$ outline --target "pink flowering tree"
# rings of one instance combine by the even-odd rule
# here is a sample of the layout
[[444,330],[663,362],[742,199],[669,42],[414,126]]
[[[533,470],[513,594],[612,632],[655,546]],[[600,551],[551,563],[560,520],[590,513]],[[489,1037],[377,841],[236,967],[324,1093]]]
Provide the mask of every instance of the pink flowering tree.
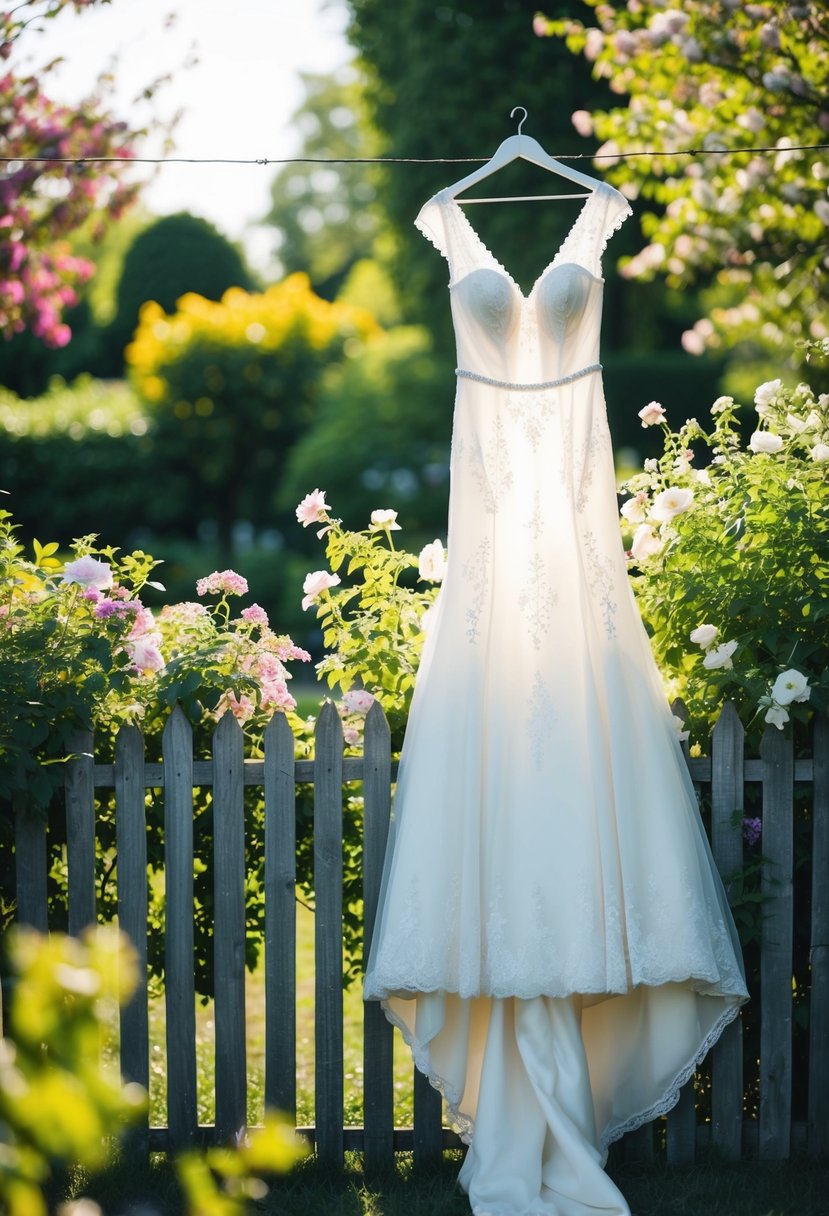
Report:
[[[827,336],[827,236],[829,229],[827,152],[800,150],[797,146],[829,143],[829,9],[824,3],[791,3],[786,0],[691,0],[670,6],[660,0],[630,0],[626,3],[584,0],[594,12],[594,22],[536,17],[535,34],[563,38],[573,54],[582,54],[620,100],[615,108],[572,114],[577,131],[599,140],[600,168],[630,199],[637,199],[645,245],[621,267],[624,275],[645,280],[658,276],[680,290],[697,281],[716,283],[702,295],[708,314],[687,331],[682,342],[691,354],[743,343],[756,350],[791,353],[794,339],[819,339]],[[657,155],[617,160],[618,154],[653,149]],[[754,153],[756,147],[771,147],[772,154]]]
[[[19,55],[37,21],[56,18],[68,6],[80,11],[104,0],[24,0],[0,13],[0,149],[9,160],[0,173],[0,329],[5,337],[28,330],[50,347],[65,346],[72,334],[64,319],[65,312],[78,301],[78,288],[94,273],[91,261],[73,256],[66,238],[93,213],[117,218],[134,199],[139,187],[124,180],[124,164],[102,164],[94,158],[134,156],[135,139],[143,133],[114,118],[101,101],[102,80],[86,100],[72,107],[59,104],[48,95],[47,81],[54,62],[33,72]],[[58,163],[64,157],[90,158],[79,164]],[[28,162],[29,157],[45,159]]]

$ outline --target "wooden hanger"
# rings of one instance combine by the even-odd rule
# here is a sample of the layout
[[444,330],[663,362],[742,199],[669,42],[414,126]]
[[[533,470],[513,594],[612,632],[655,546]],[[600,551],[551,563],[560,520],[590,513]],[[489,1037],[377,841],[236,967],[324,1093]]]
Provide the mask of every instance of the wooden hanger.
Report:
[[[519,111],[523,111],[523,116],[519,122],[517,134],[505,139],[488,162],[442,191],[463,204],[524,201],[541,201],[572,198],[586,198],[600,185],[601,181],[552,158],[533,137],[522,135],[521,129],[527,117],[527,109],[522,106],[515,106],[510,114],[511,119]],[[520,157],[587,188],[587,194],[567,194],[458,199],[457,194],[489,176]]]

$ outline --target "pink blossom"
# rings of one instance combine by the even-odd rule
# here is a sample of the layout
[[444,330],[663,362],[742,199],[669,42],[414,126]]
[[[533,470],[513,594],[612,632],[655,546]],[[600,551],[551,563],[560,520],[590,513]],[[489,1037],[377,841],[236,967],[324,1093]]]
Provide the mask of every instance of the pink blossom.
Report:
[[246,722],[254,713],[255,707],[252,699],[243,693],[239,698],[232,690],[227,690],[222,695],[216,707],[215,714],[218,720],[229,710],[240,723]]
[[366,714],[375,701],[375,697],[369,692],[363,689],[352,689],[345,693],[343,697],[343,705],[347,712],[352,712]]
[[358,728],[352,724],[344,725],[343,731],[343,735],[346,745],[350,746],[354,746],[359,743],[360,737],[360,732]]
[[296,701],[289,692],[284,679],[262,684],[261,704],[263,709],[270,709],[282,711],[292,710],[296,708]]
[[314,523],[323,522],[327,517],[329,506],[325,500],[325,491],[315,489],[300,502],[296,509],[297,520],[305,527]]
[[666,417],[664,407],[656,401],[652,401],[637,413],[641,421],[642,428],[665,422]]
[[242,610],[241,615],[242,619],[258,626],[267,627],[269,623],[267,613],[258,604],[254,604]]
[[323,592],[341,583],[340,577],[327,571],[315,571],[309,573],[304,580],[303,587],[304,595],[301,606],[305,611]]
[[541,14],[537,14],[533,19],[532,25],[533,33],[538,37],[545,37],[547,34],[547,28],[548,24],[546,20]]
[[579,135],[589,138],[593,133],[593,120],[590,112],[582,109],[575,111],[571,114],[571,121],[573,126]]
[[90,555],[86,555],[64,566],[62,582],[69,584],[77,584],[86,588],[93,587],[99,590],[103,590],[112,586],[113,578],[111,567],[108,563],[97,560]]
[[128,604],[123,606],[136,614],[133,623],[129,636],[132,641],[141,638],[155,632],[155,620],[152,612],[138,601],[132,601]]
[[146,673],[160,670],[166,665],[159,648],[161,639],[157,634],[147,634],[138,638],[130,640],[128,644],[128,652],[133,663],[140,672]]
[[215,571],[206,577],[198,580],[196,587],[198,596],[220,593],[224,595],[242,595],[248,593],[248,582],[244,577],[231,570],[226,570],[221,572]]

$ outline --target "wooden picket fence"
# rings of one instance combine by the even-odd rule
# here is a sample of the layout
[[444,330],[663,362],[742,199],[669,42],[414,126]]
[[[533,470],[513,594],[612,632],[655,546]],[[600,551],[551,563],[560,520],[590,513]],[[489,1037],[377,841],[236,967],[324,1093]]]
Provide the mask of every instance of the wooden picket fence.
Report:
[[[342,815],[344,782],[364,783],[363,879],[366,944],[373,931],[394,779],[388,725],[378,704],[367,715],[362,756],[345,758],[341,725],[334,705],[327,704],[317,720],[314,760],[295,760],[294,740],[284,716],[277,714],[266,729],[263,759],[245,759],[242,729],[229,713],[215,729],[211,760],[194,760],[191,728],[180,708],[171,714],[163,734],[162,762],[145,762],[143,739],[137,727],[124,727],[118,736],[114,764],[95,763],[92,736],[78,735],[66,774],[68,929],[75,935],[96,921],[95,854],[95,790],[116,791],[118,919],[137,949],[143,980],[121,1017],[121,1063],[124,1076],[148,1087],[147,892],[145,790],[164,787],[166,923],[165,956],[167,1127],[139,1130],[139,1145],[154,1151],[232,1137],[246,1119],[244,787],[262,787],[265,806],[265,1103],[296,1112],[295,786],[299,782],[314,783],[315,944],[315,1127],[302,1129],[328,1164],[342,1162],[344,1149],[362,1150],[368,1167],[387,1165],[396,1150],[413,1150],[417,1161],[431,1161],[460,1140],[442,1124],[440,1096],[414,1071],[414,1127],[396,1130],[393,1123],[392,1030],[376,1002],[364,1006],[364,1127],[344,1127],[342,944]],[[722,875],[732,874],[743,862],[742,834],[734,810],[744,806],[744,783],[762,782],[764,917],[762,921],[759,1118],[744,1117],[742,1022],[733,1022],[713,1051],[710,1122],[698,1124],[691,1082],[667,1120],[668,1161],[690,1163],[701,1147],[713,1146],[726,1158],[786,1159],[793,1150],[829,1154],[829,719],[817,721],[812,758],[794,760],[791,739],[769,727],[757,758],[744,758],[743,731],[733,707],[727,704],[712,734],[710,757],[687,759],[693,781],[711,792],[713,852]],[[212,786],[214,824],[215,1126],[198,1127],[193,939],[193,789]],[[811,784],[811,978],[807,1123],[792,1123],[793,806],[795,782]],[[47,826],[19,803],[16,818],[17,899],[19,921],[47,930]],[[653,1124],[626,1138],[625,1155],[647,1160],[655,1154]]]

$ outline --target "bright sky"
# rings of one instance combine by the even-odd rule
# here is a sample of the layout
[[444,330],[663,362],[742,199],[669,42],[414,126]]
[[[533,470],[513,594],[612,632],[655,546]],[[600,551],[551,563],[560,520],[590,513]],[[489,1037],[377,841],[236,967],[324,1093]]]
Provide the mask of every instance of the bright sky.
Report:
[[[27,33],[19,44],[36,65],[62,54],[66,62],[50,76],[46,91],[69,105],[89,93],[99,72],[117,55],[115,105],[118,115],[139,125],[147,119],[146,105],[137,108],[133,100],[150,81],[170,70],[174,78],[157,94],[156,109],[165,117],[184,110],[175,134],[177,156],[279,158],[298,152],[299,137],[289,118],[304,97],[299,72],[329,72],[346,64],[352,56],[344,34],[347,16],[342,0],[114,0],[77,15],[70,9],[45,25],[44,33]],[[165,165],[143,195],[149,208],[159,214],[185,209],[208,218],[230,237],[243,237],[254,262],[261,260],[265,245],[261,234],[245,229],[268,209],[270,183],[277,169],[269,166]],[[199,61],[194,67],[182,68],[193,50]],[[146,149],[145,155],[158,155],[157,145]],[[176,21],[166,25],[171,12]]]

